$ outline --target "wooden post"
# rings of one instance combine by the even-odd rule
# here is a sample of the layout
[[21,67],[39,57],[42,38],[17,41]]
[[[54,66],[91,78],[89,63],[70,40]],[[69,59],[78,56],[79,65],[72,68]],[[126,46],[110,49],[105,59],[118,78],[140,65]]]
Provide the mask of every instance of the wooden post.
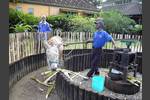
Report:
[[90,90],[86,90],[84,94],[84,100],[92,100],[90,92]]
[[93,91],[89,93],[91,93],[91,99],[94,100],[98,100],[98,96],[96,92]]
[[73,92],[74,83],[70,82],[69,83],[69,89],[70,91],[68,97],[69,95],[69,100],[74,100],[74,97],[73,99],[74,95],[74,90]]
[[74,85],[74,100],[79,100],[79,86],[75,84]]
[[[85,89],[84,89],[81,87],[79,87],[79,100],[85,100],[84,96],[85,94]],[[93,99],[92,98],[92,100],[93,100]]]

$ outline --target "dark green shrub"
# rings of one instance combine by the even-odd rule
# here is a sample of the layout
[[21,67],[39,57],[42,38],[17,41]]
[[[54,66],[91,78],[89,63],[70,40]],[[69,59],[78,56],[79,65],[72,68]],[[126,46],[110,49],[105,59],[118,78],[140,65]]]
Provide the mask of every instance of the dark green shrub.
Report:
[[130,33],[130,27],[134,26],[136,24],[135,21],[126,16],[125,16],[119,12],[117,11],[112,10],[107,12],[102,12],[100,13],[100,17],[102,17],[105,23],[106,29],[108,32],[113,33]]
[[130,32],[133,34],[142,34],[142,25],[136,24],[135,26],[130,28]]
[[15,25],[15,32],[18,32],[16,33],[20,32],[31,31],[32,29],[33,28],[29,25],[17,25],[19,24]]
[[71,18],[72,27],[71,28],[72,31],[83,32],[94,32],[95,30],[95,24],[94,23],[95,19],[93,18],[84,17],[80,16],[75,16]]
[[14,29],[16,24],[22,23],[23,22],[23,18],[24,14],[23,13],[13,9],[9,8],[9,32],[12,33],[13,33],[15,29]]
[[52,28],[54,29],[58,29],[59,28],[63,30],[61,31],[70,31],[71,26],[70,21],[70,16],[69,16],[66,14],[61,14],[59,15],[49,16],[48,15],[47,20],[51,25],[52,23]]
[[[23,33],[25,29],[26,31],[26,27],[28,30],[29,31],[37,31],[35,30],[34,29],[35,25],[37,25],[39,21],[39,18],[34,16],[30,14],[24,14],[23,12],[19,11],[9,8],[9,33],[20,32],[22,31]],[[28,26],[32,27],[29,29],[27,27]]]
[[51,28],[56,29],[60,28],[62,31],[69,31],[84,32],[82,31],[86,32],[84,31],[88,32],[86,31],[91,32],[93,32],[95,29],[94,19],[86,17],[79,16],[75,15],[63,14],[59,14],[61,15],[49,16],[48,15],[47,21],[54,26]]

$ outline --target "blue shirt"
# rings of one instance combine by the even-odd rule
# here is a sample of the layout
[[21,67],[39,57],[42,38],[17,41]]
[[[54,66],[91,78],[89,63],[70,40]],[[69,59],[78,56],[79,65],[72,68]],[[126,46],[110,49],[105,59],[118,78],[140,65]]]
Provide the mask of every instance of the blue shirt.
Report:
[[48,22],[45,21],[44,23],[40,22],[39,21],[38,28],[38,32],[43,32],[43,34],[37,34],[37,39],[40,40],[47,40],[48,36],[47,32],[51,32],[52,30]]
[[112,40],[112,36],[107,33],[106,31],[102,30],[101,31],[97,31],[94,33],[93,40],[93,47],[96,48],[102,48],[105,44],[107,42]]
[[44,23],[40,22],[38,26],[38,32],[51,32],[52,30],[48,22],[45,21]]

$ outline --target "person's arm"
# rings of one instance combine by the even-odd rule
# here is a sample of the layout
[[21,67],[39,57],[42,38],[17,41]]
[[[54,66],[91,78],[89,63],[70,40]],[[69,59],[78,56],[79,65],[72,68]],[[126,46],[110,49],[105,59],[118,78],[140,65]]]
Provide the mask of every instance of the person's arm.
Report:
[[48,27],[48,31],[47,29],[48,32],[52,32],[51,24],[47,23]]
[[112,39],[111,43],[112,42],[114,46],[114,48],[118,48],[116,46],[116,44],[113,38]]
[[93,41],[93,39],[89,39],[85,42],[88,43],[92,43]]
[[115,48],[116,48],[116,44],[112,36],[106,32],[105,34],[106,34],[107,41],[111,41],[113,43],[114,47]]

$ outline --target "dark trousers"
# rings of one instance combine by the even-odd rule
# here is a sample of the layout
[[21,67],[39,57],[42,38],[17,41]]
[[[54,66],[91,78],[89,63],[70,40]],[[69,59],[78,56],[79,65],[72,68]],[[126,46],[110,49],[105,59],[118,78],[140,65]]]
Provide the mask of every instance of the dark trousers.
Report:
[[44,46],[43,41],[48,39],[48,35],[49,34],[45,33],[40,32],[42,33],[37,33],[36,36],[36,40],[37,38],[36,43],[36,53],[39,54],[37,53],[42,53],[42,49],[43,47],[45,52],[46,50]]
[[88,77],[92,77],[93,74],[99,74],[98,68],[98,64],[99,65],[102,52],[102,48],[93,48],[92,52],[91,63],[91,68],[89,72],[87,74]]

